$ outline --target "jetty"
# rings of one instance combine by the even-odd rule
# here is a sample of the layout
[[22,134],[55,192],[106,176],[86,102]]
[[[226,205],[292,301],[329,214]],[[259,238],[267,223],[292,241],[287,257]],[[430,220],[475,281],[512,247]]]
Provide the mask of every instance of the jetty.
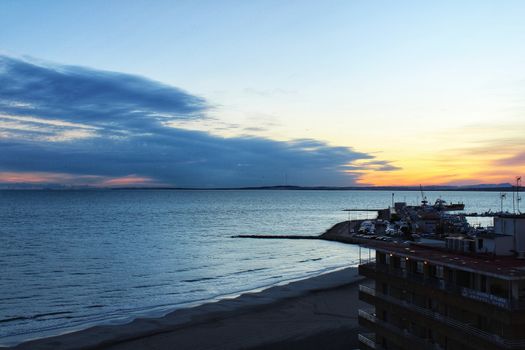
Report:
[[263,239],[299,239],[318,240],[335,241],[345,243],[358,244],[362,242],[361,239],[354,237],[353,233],[357,231],[364,220],[353,220],[349,221],[344,221],[336,224],[320,235],[265,235],[263,234],[259,235],[255,234],[237,235],[231,236],[231,238],[240,238]]
[[352,212],[378,212],[383,210],[385,209],[377,209],[369,208],[365,209],[361,208],[353,208],[351,209],[344,209],[341,211]]
[[231,236],[231,238],[245,238],[264,239],[321,239],[321,237],[319,236],[307,235],[261,235],[251,234],[249,235],[239,235]]

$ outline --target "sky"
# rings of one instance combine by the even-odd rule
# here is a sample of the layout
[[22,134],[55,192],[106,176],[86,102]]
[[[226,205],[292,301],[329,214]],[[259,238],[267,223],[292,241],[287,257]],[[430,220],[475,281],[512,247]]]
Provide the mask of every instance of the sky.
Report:
[[4,0],[0,2],[0,186],[139,186],[228,187],[284,185],[320,186],[473,184],[510,182],[525,171],[525,44],[525,1],[152,1],[52,1]]

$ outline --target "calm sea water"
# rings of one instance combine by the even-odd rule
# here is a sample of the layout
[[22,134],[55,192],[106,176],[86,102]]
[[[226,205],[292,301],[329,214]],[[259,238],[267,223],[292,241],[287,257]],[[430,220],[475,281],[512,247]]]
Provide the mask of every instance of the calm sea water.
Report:
[[[240,234],[320,234],[335,223],[348,219],[350,214],[341,210],[348,207],[370,208],[388,207],[391,202],[391,192],[376,191],[0,191],[0,344],[11,345],[26,340],[81,329],[95,324],[127,322],[138,316],[159,315],[166,311],[210,301],[356,264],[357,250],[355,246],[323,241],[234,239],[229,236]],[[500,202],[497,192],[430,192],[426,194],[432,202],[439,197],[455,202],[463,201],[469,211],[499,210]],[[396,192],[396,201],[419,202],[418,192]],[[350,219],[363,218],[373,214],[352,213]]]

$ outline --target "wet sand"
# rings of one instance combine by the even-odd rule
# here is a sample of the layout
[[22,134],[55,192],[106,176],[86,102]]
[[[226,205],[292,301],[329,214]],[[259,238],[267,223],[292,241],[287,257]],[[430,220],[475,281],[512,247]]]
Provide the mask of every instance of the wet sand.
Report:
[[160,318],[138,319],[126,325],[108,326],[98,326],[82,331],[20,344],[16,349],[100,349],[123,350],[146,349],[307,349],[351,349],[357,347],[357,309],[364,306],[358,299],[358,281],[363,279],[357,275],[356,267],[342,270],[291,283],[283,286],[276,286],[257,293],[248,293],[234,299],[229,299],[192,308],[178,310]]

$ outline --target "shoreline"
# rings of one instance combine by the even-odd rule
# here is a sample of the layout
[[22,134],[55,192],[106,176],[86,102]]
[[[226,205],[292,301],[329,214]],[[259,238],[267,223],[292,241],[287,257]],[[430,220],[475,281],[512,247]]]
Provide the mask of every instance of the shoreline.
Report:
[[[356,267],[349,267],[281,285],[276,285],[258,292],[248,292],[234,298],[227,298],[193,307],[178,309],[158,318],[138,318],[127,324],[95,326],[87,329],[50,337],[27,341],[12,347],[0,347],[2,349],[104,349],[115,345],[175,332],[181,329],[189,329],[198,330],[199,325],[219,319],[229,319],[252,313],[256,313],[269,309],[278,304],[295,299],[300,299],[316,292],[332,290],[351,285],[362,279],[358,274]],[[263,344],[251,344],[255,347]]]
[[[117,326],[124,326],[138,319],[161,319],[177,311],[194,309],[208,304],[212,304],[228,300],[233,300],[247,294],[256,294],[263,293],[271,288],[284,286],[312,279],[324,275],[333,273],[353,267],[357,267],[356,262],[352,262],[343,266],[335,266],[330,268],[318,270],[305,276],[291,277],[287,279],[268,284],[261,285],[242,290],[222,294],[212,295],[206,298],[186,301],[169,306],[157,306],[142,310],[140,313],[136,310],[132,310],[127,314],[122,314],[112,318],[102,319],[98,318],[98,322],[94,321],[76,325],[66,326],[48,331],[46,335],[43,331],[32,333],[36,336],[20,341],[15,341],[0,343],[0,350],[15,348],[29,342],[35,342],[43,340],[67,335],[82,332],[94,327]],[[31,333],[26,333],[29,337]]]

